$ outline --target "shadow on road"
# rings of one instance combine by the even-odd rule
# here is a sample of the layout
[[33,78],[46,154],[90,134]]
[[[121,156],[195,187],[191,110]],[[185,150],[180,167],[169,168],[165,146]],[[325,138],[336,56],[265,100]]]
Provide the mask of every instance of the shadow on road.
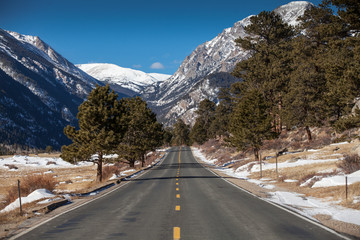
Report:
[[179,179],[221,179],[219,178],[228,179],[236,179],[233,177],[223,177],[212,175],[214,176],[183,176],[175,177],[177,176],[166,177],[162,177],[144,178],[135,179],[123,180],[126,181],[135,181],[133,182],[140,181],[157,180],[162,180]]
[[[157,167],[151,170],[158,170],[173,169],[177,169],[179,168],[179,164],[177,163],[173,163],[175,164],[162,164]],[[198,163],[181,163],[181,169],[198,168],[202,168],[202,166]]]

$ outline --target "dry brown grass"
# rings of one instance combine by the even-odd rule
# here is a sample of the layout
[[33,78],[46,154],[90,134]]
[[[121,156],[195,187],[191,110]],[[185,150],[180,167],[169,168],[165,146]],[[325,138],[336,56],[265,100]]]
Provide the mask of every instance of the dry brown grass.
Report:
[[[40,175],[30,175],[25,177],[20,180],[20,185],[21,195],[22,197],[26,196],[37,189],[41,189],[44,188],[50,191],[54,190],[57,183],[52,174],[42,174]],[[19,197],[18,192],[18,186],[16,185],[12,185],[14,186],[9,187],[6,194],[5,199],[2,203],[4,207],[5,206],[16,200]]]
[[354,172],[360,170],[360,159],[359,155],[355,154],[351,154],[349,155],[345,155],[345,156],[344,160],[339,163],[338,166],[340,168],[347,174],[349,174]]
[[[359,149],[360,141],[355,138],[351,143],[341,144],[331,144],[331,130],[324,128],[322,129],[313,129],[314,139],[310,144],[306,141],[306,133],[302,130],[295,132],[284,132],[277,141],[267,141],[261,151],[262,158],[271,157],[264,161],[266,163],[276,163],[275,155],[277,151],[287,148],[287,151],[292,153],[282,155],[278,157],[278,163],[291,162],[295,162],[300,159],[304,159],[309,161],[314,160],[314,164],[309,164],[295,167],[279,168],[279,177],[276,173],[275,169],[263,171],[262,178],[268,178],[277,182],[271,183],[286,191],[298,192],[310,196],[338,201],[344,206],[353,208],[360,209],[360,203],[352,203],[355,196],[357,200],[360,196],[360,183],[350,185],[349,190],[348,200],[345,199],[345,187],[341,186],[317,188],[312,188],[312,185],[317,181],[325,177],[336,175],[340,172],[349,173],[358,170],[358,158],[345,156],[355,154]],[[232,168],[236,169],[244,165],[249,163],[249,171],[255,163],[252,152],[233,152],[228,151],[225,153],[217,149],[217,142],[213,140],[206,143],[201,147],[205,154],[210,158],[222,158],[217,164],[224,164],[224,160],[245,159],[232,164]],[[249,177],[255,179],[260,179],[260,172],[253,172]],[[306,186],[301,187],[300,185],[315,176],[319,176]],[[284,182],[285,179],[298,180],[293,182]],[[335,160],[330,162],[322,162],[317,160]],[[341,161],[344,157],[351,160]],[[343,166],[345,162],[348,166]],[[224,146],[220,149],[226,149]],[[224,157],[227,154],[229,158]]]

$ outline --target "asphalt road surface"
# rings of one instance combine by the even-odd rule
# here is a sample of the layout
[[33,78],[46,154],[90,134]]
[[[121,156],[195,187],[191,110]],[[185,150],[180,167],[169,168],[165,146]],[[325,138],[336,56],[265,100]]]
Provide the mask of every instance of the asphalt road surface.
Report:
[[139,177],[126,183],[121,183],[119,189],[109,194],[72,211],[64,214],[32,230],[18,239],[77,239],[86,239],[90,240],[101,239],[130,239],[134,240],[147,239],[161,240],[178,239],[197,239],[206,240],[215,239],[219,240],[232,239],[275,239],[324,239],[328,240],[341,238],[311,223],[242,191],[212,173],[197,163],[188,147],[172,148],[162,163]]

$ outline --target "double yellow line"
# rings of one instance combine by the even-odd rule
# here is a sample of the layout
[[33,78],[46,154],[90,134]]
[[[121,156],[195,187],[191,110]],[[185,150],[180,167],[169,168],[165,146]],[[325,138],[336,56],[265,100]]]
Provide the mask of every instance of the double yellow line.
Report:
[[[174,227],[173,230],[173,239],[176,240],[180,240],[180,227]],[[176,186],[178,186],[179,185],[178,180],[180,171],[181,159],[181,146],[179,149],[179,165],[177,173],[176,184]],[[176,205],[175,210],[176,211],[180,211],[180,205]],[[180,198],[180,194],[176,194],[176,198]],[[179,191],[179,188],[177,187],[176,190],[177,191]]]

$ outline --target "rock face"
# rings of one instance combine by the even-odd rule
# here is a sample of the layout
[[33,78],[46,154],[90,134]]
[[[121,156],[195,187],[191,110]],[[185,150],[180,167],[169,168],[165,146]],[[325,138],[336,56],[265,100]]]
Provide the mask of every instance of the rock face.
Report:
[[[235,45],[235,39],[246,36],[244,29],[250,22],[250,16],[235,23],[232,27],[225,30],[213,39],[197,47],[183,62],[177,71],[168,80],[158,84],[150,86],[142,92],[142,96],[148,101],[150,106],[156,111],[160,119],[167,125],[171,125],[179,116],[189,124],[193,124],[194,112],[197,107],[199,102],[205,98],[208,98],[217,101],[216,97],[219,90],[220,85],[207,84],[207,76],[211,74],[224,72],[228,73],[232,71],[237,62],[241,61],[250,57],[250,53]],[[297,1],[282,6],[274,10],[277,13],[282,17],[285,22],[293,25],[297,24],[297,18],[302,15],[306,9],[313,5],[311,3],[303,1]],[[227,84],[222,84],[222,87],[229,87],[233,82],[229,81]],[[197,92],[204,93],[199,96]],[[233,81],[238,81],[238,79],[233,79]]]
[[118,66],[114,64],[98,63],[94,63],[90,64],[81,64],[76,66],[93,77],[106,84],[108,83],[111,87],[113,89],[119,93],[131,96],[137,95],[147,87],[151,86],[164,81],[168,79],[171,75],[162,74],[156,73],[146,73],[138,70],[134,70],[129,68],[125,68]]
[[22,35],[14,32],[10,32],[0,29],[0,142],[7,144],[17,144],[35,147],[44,147],[51,145],[58,149],[63,144],[69,142],[63,133],[63,128],[68,124],[76,124],[76,120],[77,108],[88,94],[99,82],[76,67],[37,37]]

